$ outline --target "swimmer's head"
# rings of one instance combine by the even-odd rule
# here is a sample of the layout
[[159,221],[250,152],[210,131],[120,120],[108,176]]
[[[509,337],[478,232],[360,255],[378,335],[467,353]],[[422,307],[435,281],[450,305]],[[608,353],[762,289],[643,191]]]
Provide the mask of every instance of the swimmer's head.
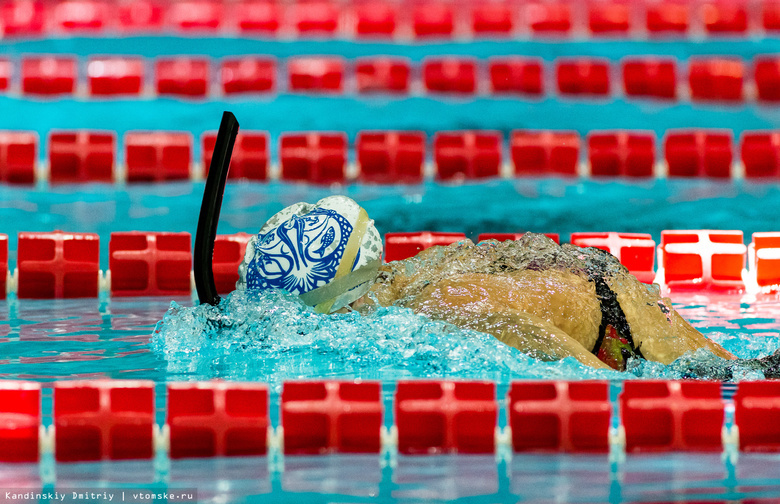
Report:
[[297,203],[282,210],[269,219],[248,244],[245,257],[239,268],[238,289],[255,290],[282,289],[300,296],[303,301],[324,313],[335,311],[355,301],[368,291],[381,263],[382,251],[382,240],[372,221],[356,202],[346,196],[330,196],[314,204]]

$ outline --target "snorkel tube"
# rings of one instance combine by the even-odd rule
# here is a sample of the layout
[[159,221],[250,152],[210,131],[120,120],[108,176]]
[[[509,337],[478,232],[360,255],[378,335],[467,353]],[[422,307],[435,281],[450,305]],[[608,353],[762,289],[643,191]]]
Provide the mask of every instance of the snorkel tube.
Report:
[[199,302],[205,304],[217,305],[220,301],[215,284],[213,270],[213,255],[219,217],[233,148],[239,128],[239,123],[231,112],[225,111],[222,117],[206,182],[196,233],[194,252],[194,276]]

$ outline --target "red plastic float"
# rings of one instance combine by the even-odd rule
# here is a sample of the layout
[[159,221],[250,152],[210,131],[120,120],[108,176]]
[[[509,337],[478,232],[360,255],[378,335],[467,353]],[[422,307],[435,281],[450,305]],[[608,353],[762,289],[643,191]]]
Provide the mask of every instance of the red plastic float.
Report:
[[581,58],[576,60],[566,59],[556,61],[556,80],[559,93],[563,95],[581,95],[604,96],[608,95],[610,91],[610,71],[608,62],[600,60]]
[[575,176],[577,172],[580,144],[580,138],[577,132],[561,131],[512,131],[510,149],[515,170],[515,174],[523,176],[556,175]]
[[605,382],[576,382],[550,381],[548,382],[513,382],[509,394],[509,424],[512,434],[512,445],[515,452],[539,451],[550,452],[609,452],[609,433],[611,406],[609,399],[609,384]]
[[396,6],[392,3],[379,1],[370,1],[356,4],[353,9],[355,21],[355,33],[360,37],[391,37],[396,33],[398,13]]
[[13,64],[8,60],[4,59],[0,59],[0,91],[7,91],[10,86],[10,83],[13,76]]
[[499,176],[502,153],[502,140],[500,132],[486,131],[468,131],[464,132],[439,132],[434,135],[434,158],[437,168],[437,179],[442,180],[465,179],[479,179]]
[[684,230],[662,231],[660,250],[661,265],[664,269],[664,281],[668,289],[690,290],[709,289],[732,291],[740,291],[744,289],[742,274],[746,258],[746,248],[744,244],[742,231]]
[[[235,142],[230,162],[229,179],[239,179],[244,178],[252,180],[267,180],[269,156],[268,149],[268,132],[240,131]],[[202,139],[202,151],[204,167],[204,174],[208,175],[216,140],[217,133],[205,133]]]
[[87,32],[95,34],[104,30],[112,23],[114,3],[97,0],[66,0],[52,4],[50,17],[57,29],[67,32]]
[[74,58],[66,57],[25,57],[22,61],[21,69],[22,89],[24,94],[48,96],[71,94],[75,91],[77,76],[76,62]]
[[608,252],[613,255],[640,281],[646,283],[653,283],[655,276],[654,266],[655,250],[656,245],[650,234],[638,233],[618,233],[614,232],[594,233],[579,232],[571,234],[571,244],[583,247],[594,247]]
[[676,61],[672,59],[644,58],[632,58],[624,60],[622,64],[623,81],[625,94],[632,97],[643,97],[665,99],[675,99],[677,95]]
[[512,33],[515,23],[513,6],[505,2],[498,2],[488,3],[486,2],[473,4],[471,15],[471,29],[474,34],[480,36],[506,36]]
[[283,16],[283,11],[281,6],[274,0],[241,0],[233,4],[239,30],[245,33],[250,33],[270,35],[274,34],[279,30]]
[[224,15],[222,2],[214,0],[182,0],[168,4],[168,20],[169,24],[179,31],[188,32],[216,32],[221,26]]
[[776,102],[780,101],[780,58],[771,56],[764,56],[755,58],[754,67],[754,79],[756,87],[758,100],[768,102]]
[[111,234],[109,246],[109,266],[111,273],[111,295],[119,297],[136,296],[190,296],[191,292],[190,274],[192,267],[191,237],[189,233],[116,232]]
[[315,381],[313,382],[286,382],[283,387],[281,398],[281,421],[284,433],[284,453],[288,455],[335,453],[379,453],[381,446],[381,432],[383,413],[381,382],[357,382]]
[[9,183],[32,184],[35,180],[35,169],[37,157],[38,136],[33,132],[16,132],[0,131],[0,181]]
[[411,62],[405,58],[389,57],[359,58],[355,63],[355,70],[356,86],[358,93],[407,93],[409,88],[411,69]]
[[167,423],[170,431],[170,458],[262,455],[267,452],[267,431],[269,424],[269,404],[267,385],[255,383],[203,382],[199,383],[169,383]]
[[104,133],[85,131],[54,132],[49,135],[49,157],[50,173],[49,180],[54,183],[113,182],[113,177],[115,146],[115,135],[111,133]]
[[730,178],[733,155],[732,138],[731,132],[719,132],[703,130],[695,130],[693,131],[671,132],[667,133],[664,142],[664,153],[668,166],[668,173],[670,177],[692,177],[703,176],[719,178]]
[[673,1],[665,0],[656,2],[649,2],[645,4],[646,12],[646,23],[647,31],[652,35],[679,35],[684,34],[688,31],[690,23],[690,3],[684,0],[680,1]]
[[41,420],[41,387],[39,383],[4,380],[0,382],[0,462],[37,462],[39,458],[39,440]]
[[775,32],[780,31],[780,3],[776,0],[764,0],[762,3],[762,10],[761,14],[762,26],[766,32]]
[[424,85],[427,91],[437,93],[470,94],[475,93],[477,85],[476,75],[477,69],[477,64],[475,60],[466,58],[450,57],[440,58],[430,58],[423,62],[423,77]]
[[281,165],[281,179],[291,181],[306,181],[317,184],[325,184],[343,182],[347,153],[347,139],[345,133],[298,133],[282,134],[280,138],[279,157]]
[[356,141],[357,158],[360,168],[359,177],[361,181],[384,183],[420,183],[424,175],[422,170],[425,157],[425,135],[421,132],[359,132]]
[[162,5],[156,0],[128,0],[119,3],[118,10],[120,29],[127,32],[138,33],[149,33],[158,31],[162,28],[164,14]]
[[127,181],[132,182],[150,182],[186,179],[190,177],[192,138],[189,133],[169,132],[127,132],[124,138],[125,150],[125,160],[127,171]]
[[413,19],[413,30],[416,38],[443,37],[449,37],[453,34],[455,26],[455,19],[454,4],[435,2],[425,2],[415,6],[412,13]]
[[289,78],[289,91],[296,91],[338,93],[343,92],[344,70],[345,63],[342,57],[296,57],[288,60],[287,67]]
[[30,37],[39,35],[43,32],[46,16],[46,5],[43,1],[37,0],[9,0],[0,4],[0,24],[3,28],[3,34],[7,37]]
[[596,132],[588,134],[588,154],[592,176],[607,176],[652,177],[655,160],[655,138],[653,132],[636,132],[620,131],[618,132]]
[[45,232],[19,233],[17,257],[18,281],[17,294],[19,298],[49,299],[54,298],[94,298],[98,297],[99,267],[99,235],[90,233],[66,233],[61,231]]
[[236,283],[239,277],[238,268],[244,258],[247,245],[252,235],[245,233],[239,233],[230,235],[217,235],[214,245],[213,256],[213,270],[215,285],[219,294],[228,294],[236,289]]
[[299,34],[308,35],[314,34],[325,35],[331,35],[337,32],[339,25],[340,11],[337,3],[326,0],[300,0],[293,6],[291,16],[293,21],[292,23]]
[[572,15],[570,3],[565,1],[551,1],[547,2],[537,2],[529,3],[525,9],[525,13],[529,28],[536,34],[548,35],[553,34],[557,34],[561,35],[570,33],[572,26]]
[[745,170],[745,176],[748,178],[775,178],[780,176],[780,133],[776,132],[746,132],[742,134],[741,147],[741,157]]
[[772,380],[765,381],[744,381],[740,382],[734,397],[735,412],[734,421],[739,430],[739,450],[747,452],[780,452],[780,381]]
[[724,35],[743,34],[747,31],[748,23],[748,16],[747,7],[744,2],[732,0],[711,0],[701,5],[701,15],[706,31],[711,34],[718,35],[722,34]]
[[223,61],[220,74],[223,91],[226,95],[249,93],[260,93],[271,92],[275,89],[277,68],[275,60],[271,58],[251,57],[246,57],[239,59],[231,59]]
[[735,101],[741,101],[743,97],[744,64],[741,60],[725,58],[708,58],[706,59],[692,59],[689,63],[689,83],[692,100]]
[[[480,233],[477,240],[479,242],[490,240],[495,240],[500,242],[507,241],[511,241],[520,239],[525,233]],[[557,233],[542,233],[547,237],[554,241],[556,244],[560,244],[560,235]]]
[[608,1],[592,1],[589,3],[588,18],[588,24],[591,33],[595,35],[627,35],[631,27],[632,13],[631,8],[632,4],[624,0],[610,0]]
[[495,432],[498,408],[495,396],[495,384],[491,382],[463,381],[402,381],[397,384],[395,399],[395,422],[398,432],[398,452],[404,454],[471,453],[493,453],[495,449]]
[[163,58],[156,61],[155,66],[155,87],[159,95],[183,96],[196,98],[205,97],[208,91],[210,79],[210,64],[208,59],[202,58],[180,57],[176,58]]
[[144,79],[144,61],[139,58],[128,58],[113,57],[109,58],[91,58],[87,66],[87,76],[90,95],[97,96],[139,95],[142,90]]
[[624,389],[620,397],[621,405],[621,415],[626,438],[626,453],[655,451],[722,451],[722,430],[724,418],[724,403],[721,397],[721,384],[717,382],[693,381],[651,381],[629,380],[624,383]]
[[489,67],[491,89],[494,94],[514,93],[526,95],[540,96],[543,91],[543,68],[541,60],[528,58],[514,57],[507,58],[490,58]]
[[8,270],[8,236],[5,234],[0,234],[0,299],[6,299]]
[[410,233],[385,233],[385,262],[407,259],[414,256],[419,252],[433,246],[439,245],[444,246],[452,244],[466,239],[465,234],[461,233],[437,232],[414,232]]
[[83,461],[95,461],[105,459],[151,459],[154,455],[154,420],[155,416],[154,385],[152,381],[99,380],[95,381],[60,381],[55,384],[53,418],[55,429],[55,459],[62,462]]
[[756,275],[757,285],[762,288],[773,287],[776,289],[780,282],[780,232],[761,232],[753,234],[751,248],[752,262]]

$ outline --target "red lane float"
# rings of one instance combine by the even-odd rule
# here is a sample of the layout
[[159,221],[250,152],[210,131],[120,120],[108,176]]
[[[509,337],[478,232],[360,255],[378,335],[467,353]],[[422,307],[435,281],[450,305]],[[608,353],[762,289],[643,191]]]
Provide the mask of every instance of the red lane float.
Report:
[[551,381],[549,382],[513,382],[509,394],[509,418],[508,422],[512,432],[512,447],[515,452],[540,451],[549,452],[609,452],[609,432],[611,409],[609,398],[609,384],[605,382],[575,382]]
[[288,455],[338,453],[379,453],[381,448],[381,432],[383,413],[381,382],[355,382],[317,381],[315,382],[286,382],[283,387],[280,406],[284,440],[284,453]]
[[498,408],[495,396],[495,384],[490,382],[462,381],[402,381],[397,384],[395,399],[395,422],[398,432],[398,452],[404,454],[470,453],[493,453],[495,449],[495,432]]
[[780,176],[780,133],[774,132],[746,132],[742,134],[741,147],[741,157],[745,170],[745,176],[748,178],[775,178]]
[[[478,237],[477,241],[480,242],[490,240],[495,240],[500,242],[520,239],[526,233],[481,233]],[[560,244],[560,237],[558,233],[542,233],[547,237],[554,241],[556,244]]]
[[267,452],[267,434],[269,423],[269,402],[267,385],[255,383],[203,382],[199,383],[169,383],[167,423],[170,434],[170,458],[262,455]]
[[722,430],[724,418],[724,407],[719,382],[683,381],[629,381],[624,382],[624,389],[620,397],[621,405],[621,416],[626,438],[626,452],[631,453],[653,451],[722,451]]
[[21,132],[0,131],[0,181],[9,183],[30,184],[35,183],[35,169],[37,158],[38,136],[33,132]]
[[190,170],[192,143],[192,138],[189,133],[179,132],[127,132],[124,137],[125,153],[125,160],[128,182],[155,182],[186,179],[190,177]]
[[98,34],[110,26],[114,12],[112,3],[94,0],[67,0],[54,4],[51,9],[51,17],[55,28],[70,34],[88,34],[93,35]]
[[504,3],[494,2],[492,3],[478,3],[473,5],[471,15],[471,27],[473,35],[482,36],[507,36],[511,34],[515,25],[515,12],[509,3]]
[[41,419],[41,387],[39,383],[4,380],[0,382],[0,462],[35,462],[39,460],[39,442]]
[[626,35],[631,28],[632,12],[631,8],[632,4],[619,0],[613,0],[611,1],[594,1],[590,2],[588,12],[588,25],[591,33],[595,35]]
[[22,60],[21,71],[22,92],[26,94],[48,96],[73,94],[76,88],[77,72],[76,59],[68,57],[26,57]]
[[210,63],[208,59],[202,58],[180,57],[176,58],[162,58],[155,62],[155,87],[158,95],[165,96],[179,96],[197,98],[205,97],[208,92],[210,79]]
[[87,77],[89,88],[89,93],[94,96],[140,95],[144,81],[144,61],[138,58],[109,57],[111,58],[91,58],[87,66]]
[[360,170],[358,177],[361,181],[381,183],[420,183],[423,178],[423,164],[425,157],[425,136],[423,132],[363,132],[358,133],[356,141],[357,158]]
[[396,6],[392,2],[372,1],[359,3],[354,6],[355,34],[359,37],[390,37],[395,34],[397,25],[398,11]]
[[761,232],[752,234],[752,243],[750,247],[751,261],[751,268],[756,272],[756,280],[759,287],[763,288],[767,288],[780,286],[780,232]]
[[733,156],[732,137],[731,132],[719,132],[703,130],[668,132],[664,140],[664,155],[668,165],[668,176],[673,177],[702,177],[725,178],[730,177]]
[[264,1],[248,0],[240,0],[234,4],[235,16],[237,20],[238,29],[242,32],[270,36],[274,35],[279,30],[283,16],[283,7],[273,0]]
[[757,92],[758,101],[771,102],[776,102],[780,101],[780,58],[772,56],[763,56],[755,58],[754,65],[754,80]]
[[563,95],[578,95],[605,96],[610,93],[610,74],[609,63],[604,60],[582,58],[573,60],[564,58],[556,61],[556,80],[559,93]]
[[124,32],[145,33],[154,33],[159,31],[162,27],[164,14],[162,6],[156,0],[128,0],[121,3],[118,8],[119,29]]
[[154,381],[97,380],[99,381],[86,381],[57,382],[54,387],[54,401],[53,420],[55,431],[55,457],[57,461],[95,461],[105,459],[152,459],[154,454],[154,420],[155,416]]
[[710,289],[732,291],[742,291],[745,287],[742,278],[742,271],[745,265],[747,249],[744,244],[742,231],[686,230],[662,230],[659,254],[664,273],[664,281],[668,289],[691,290]]
[[3,27],[4,36],[11,37],[27,37],[38,36],[43,32],[46,16],[46,5],[43,1],[29,0],[10,0],[0,4],[0,23]]
[[525,12],[529,27],[534,34],[549,35],[564,35],[570,33],[572,26],[572,15],[570,2],[557,0],[556,1],[542,2],[540,1],[531,3],[526,7]]
[[435,232],[413,232],[411,233],[386,233],[384,238],[385,240],[385,262],[400,260],[415,256],[419,252],[433,246],[437,245],[446,246],[466,239],[465,234],[461,233]]
[[725,58],[708,58],[702,59],[696,58],[689,61],[689,83],[692,100],[704,100],[734,102],[743,100],[744,65],[741,60]]
[[436,173],[438,180],[480,179],[498,176],[500,172],[502,151],[502,142],[501,133],[496,131],[468,131],[464,132],[440,132],[435,134],[433,142],[434,146],[434,159],[437,169]]
[[435,93],[472,94],[476,92],[477,84],[477,64],[475,59],[451,57],[425,59],[422,69],[424,86],[427,91]]
[[738,2],[719,0],[711,0],[700,5],[700,14],[707,32],[714,35],[724,35],[743,34],[747,31],[748,21],[748,14],[746,6],[742,2]]
[[338,31],[339,25],[340,11],[336,4],[327,0],[300,0],[296,3],[292,4],[291,14],[292,24],[300,35],[333,35]]
[[763,29],[768,32],[777,32],[780,28],[780,3],[771,0],[767,0],[762,3],[761,21]]
[[245,57],[238,59],[229,59],[222,62],[220,77],[224,94],[229,95],[249,93],[261,93],[272,92],[275,88],[277,67],[274,58],[250,57]]
[[[252,180],[267,180],[269,159],[268,146],[268,132],[242,131],[237,135],[230,162],[229,179],[239,179],[244,178]],[[202,148],[204,175],[208,175],[216,141],[217,133],[205,133],[202,138]]]
[[664,1],[660,2],[649,2],[645,5],[646,11],[646,25],[648,32],[652,35],[678,35],[685,34],[688,30],[690,23],[690,5],[686,2],[675,2]]
[[63,183],[113,182],[114,174],[115,134],[86,131],[77,131],[73,132],[52,132],[49,137],[49,160],[50,172],[49,179],[52,184]]
[[98,297],[99,275],[99,235],[90,233],[67,233],[60,231],[48,232],[19,233],[17,257],[18,281],[17,294],[19,298],[51,299],[56,298],[94,298]]
[[652,177],[655,160],[655,138],[653,133],[619,131],[621,132],[600,132],[590,133],[587,138],[588,144],[588,155],[592,176],[611,176]]
[[614,232],[596,233],[581,232],[571,234],[571,244],[583,247],[594,247],[608,252],[613,255],[640,281],[646,283],[653,283],[655,276],[654,266],[655,248],[656,244],[650,234],[638,233],[618,233]]
[[13,66],[11,62],[4,59],[0,59],[0,91],[5,91],[9,88],[11,80],[13,76]]
[[673,59],[645,58],[626,58],[622,64],[622,74],[625,94],[631,97],[645,97],[671,100],[677,98],[677,62]]
[[358,93],[408,93],[411,71],[411,62],[405,58],[391,57],[359,58],[355,64],[356,89]]
[[741,381],[734,397],[735,412],[734,421],[739,430],[739,450],[747,452],[780,452],[780,381],[769,380],[765,381]]
[[216,32],[221,26],[224,15],[222,2],[211,0],[185,0],[172,3],[168,5],[168,24],[178,30],[184,32]]
[[565,131],[512,131],[510,147],[516,175],[525,176],[556,175],[575,176],[577,172],[577,165],[579,156],[580,140],[578,133]]
[[245,253],[249,240],[254,236],[246,233],[239,233],[230,235],[217,235],[214,245],[213,256],[213,269],[215,285],[219,294],[227,294],[235,290],[238,279],[238,268],[244,258]]
[[494,94],[518,94],[540,96],[543,91],[543,68],[541,60],[529,58],[511,57],[504,57],[500,58],[490,58],[489,67],[491,90]]
[[343,58],[337,57],[294,57],[287,61],[289,91],[300,92],[311,92],[342,93],[343,85],[345,70],[345,63]]
[[443,3],[433,2],[418,3],[412,10],[413,22],[413,29],[414,33],[417,38],[431,38],[435,37],[448,38],[453,34],[455,23],[455,13],[452,5]]
[[7,292],[8,262],[8,235],[4,234],[0,234],[0,299],[5,299]]
[[326,184],[343,182],[345,176],[344,172],[347,156],[347,138],[345,133],[329,133],[312,132],[308,133],[297,133],[281,134],[279,142],[279,156],[281,167],[281,180],[308,182],[318,184]]
[[174,233],[134,232],[116,232],[111,234],[109,246],[109,266],[111,273],[111,295],[119,297],[136,296],[190,296],[191,292],[190,274],[192,267],[191,236],[188,232]]

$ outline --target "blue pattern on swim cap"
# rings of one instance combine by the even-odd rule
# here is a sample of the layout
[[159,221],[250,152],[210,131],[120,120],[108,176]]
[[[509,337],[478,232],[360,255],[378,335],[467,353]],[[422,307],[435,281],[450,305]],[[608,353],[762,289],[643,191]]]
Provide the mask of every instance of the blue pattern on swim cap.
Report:
[[[334,278],[353,228],[347,219],[334,210],[322,208],[316,208],[302,216],[295,215],[275,228],[264,234],[258,234],[255,244],[255,254],[247,269],[246,276],[247,288],[251,290],[264,290],[272,288],[283,289],[296,294],[301,294],[327,284]],[[335,243],[335,248],[327,251]]]

